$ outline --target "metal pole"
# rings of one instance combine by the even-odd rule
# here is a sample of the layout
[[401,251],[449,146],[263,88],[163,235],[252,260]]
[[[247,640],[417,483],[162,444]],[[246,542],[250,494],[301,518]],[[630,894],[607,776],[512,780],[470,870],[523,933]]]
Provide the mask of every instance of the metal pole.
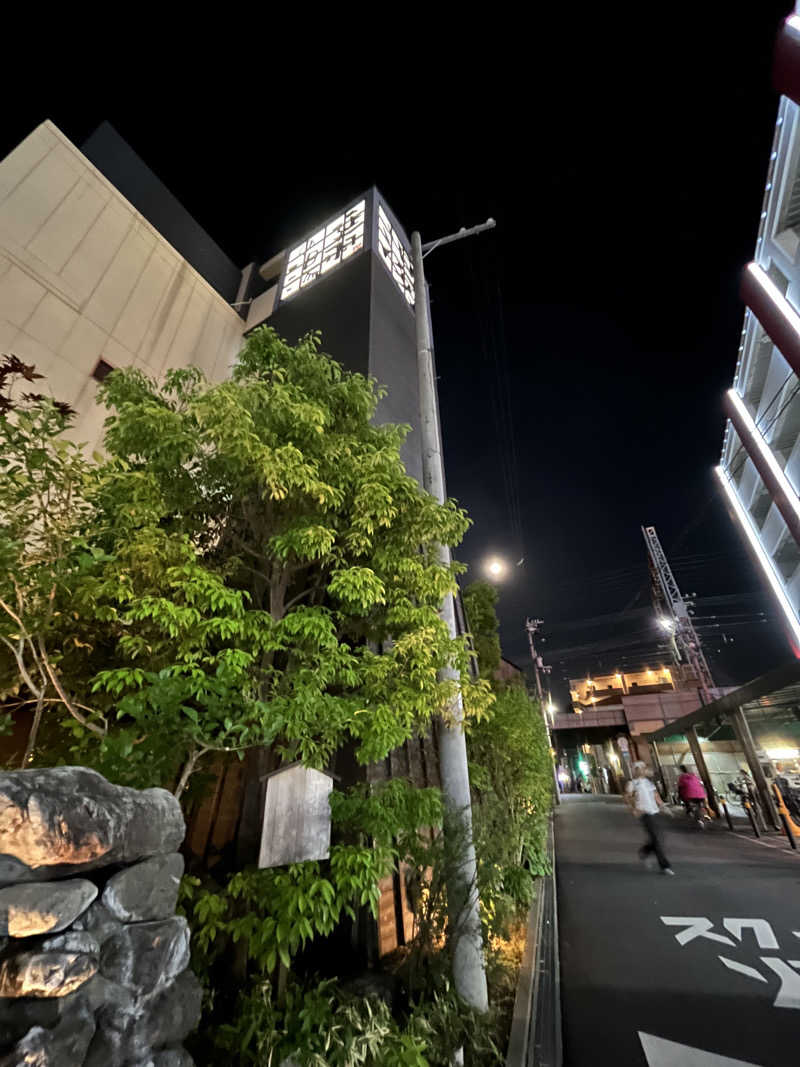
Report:
[[712,782],[697,734],[695,726],[690,726],[686,733],[687,740],[701,778],[706,789],[708,804],[718,817],[720,812]]
[[794,831],[797,827],[791,818],[780,790],[776,783],[772,783],[776,806],[785,832],[792,848],[796,850],[798,846],[794,833]]
[[728,826],[729,830],[733,831],[734,827],[730,813],[728,805],[727,800],[721,797],[720,796],[719,802],[724,812]]
[[533,636],[541,620],[536,620],[526,619],[526,630],[528,637],[530,652],[534,667],[537,690],[540,703],[543,702],[543,695],[538,663],[538,656],[535,649]]
[[780,829],[780,824],[778,820],[773,801],[756,750],[748,723],[741,708],[737,708],[730,716],[733,727],[743,751],[748,764],[764,811],[765,819],[770,821],[775,829]]
[[[488,1012],[488,994],[484,964],[477,881],[477,870],[472,828],[471,798],[461,692],[460,688],[449,710],[452,727],[440,720],[438,727],[441,783],[450,830],[462,853],[448,876],[448,891],[454,983],[456,991],[465,1001],[480,1012]],[[438,422],[438,408],[420,233],[414,232],[412,236],[415,282],[416,340],[417,346],[423,486],[441,505],[445,502],[443,461]],[[455,610],[452,594],[448,594],[442,603],[441,614],[451,638],[457,637]],[[440,680],[460,682],[458,672],[450,665],[440,672]],[[440,564],[447,567],[452,562],[449,547],[441,544],[438,550]]]
[[781,809],[780,813],[780,817],[783,825],[784,831],[791,846],[795,850],[797,850],[797,843],[785,812]]
[[658,774],[662,787],[664,801],[669,803],[669,793],[666,778],[661,760],[658,751],[657,742],[650,742],[650,748],[654,765]]
[[744,799],[743,804],[751,824],[754,834],[757,838],[761,836],[756,822],[750,800]]

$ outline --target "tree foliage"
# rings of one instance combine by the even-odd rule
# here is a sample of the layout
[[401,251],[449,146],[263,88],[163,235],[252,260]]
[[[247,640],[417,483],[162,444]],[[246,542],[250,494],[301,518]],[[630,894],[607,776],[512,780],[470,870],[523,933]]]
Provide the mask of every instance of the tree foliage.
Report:
[[[372,421],[382,392],[374,381],[346,371],[320,351],[318,336],[288,346],[268,327],[251,334],[230,380],[210,385],[195,368],[169,371],[162,385],[134,369],[114,371],[99,392],[108,409],[104,462],[89,465],[78,449],[61,436],[69,413],[34,395],[2,423],[8,443],[0,509],[11,516],[0,529],[8,584],[4,638],[6,678],[28,688],[23,698],[59,701],[75,736],[71,758],[93,763],[115,779],[141,785],[166,784],[179,776],[179,793],[204,755],[276,743],[287,757],[320,767],[349,739],[362,763],[379,759],[427,724],[451,699],[454,682],[439,682],[437,672],[448,661],[465,671],[468,655],[463,639],[451,639],[437,612],[444,593],[455,588],[456,566],[441,566],[435,545],[460,541],[469,520],[452,501],[442,507],[406,474],[399,453],[408,428]],[[479,718],[492,699],[487,686],[464,681],[467,711]],[[30,653],[43,680],[38,690],[24,658]],[[25,620],[13,606],[12,594],[23,597]]]
[[496,610],[498,599],[497,589],[488,582],[480,580],[472,583],[465,588],[462,595],[467,618],[481,677],[491,679],[500,666],[501,652],[499,637],[499,626]]
[[[377,760],[421,728],[448,702],[451,686],[437,680],[437,670],[448,660],[465,666],[467,653],[462,639],[451,640],[437,612],[441,597],[455,585],[455,569],[441,566],[434,545],[458,543],[467,525],[466,515],[451,502],[441,507],[406,474],[398,453],[408,428],[372,422],[381,391],[372,380],[345,371],[321,351],[313,334],[293,348],[266,327],[251,335],[230,381],[210,386],[195,369],[169,372],[162,387],[135,369],[109,375],[101,392],[110,412],[105,443],[110,455],[96,499],[104,548],[118,561],[110,568],[106,591],[125,635],[117,646],[123,662],[97,675],[95,686],[114,698],[117,708],[146,730],[152,708],[191,760],[213,748],[241,748],[275,739],[288,757],[322,767],[345,740],[352,739],[362,762]],[[489,700],[485,688],[472,687],[466,702],[478,714]],[[142,674],[132,673],[142,659],[153,666]]]
[[89,543],[91,468],[78,446],[62,436],[75,414],[67,404],[25,389],[24,383],[33,383],[43,376],[11,354],[0,358],[0,693],[10,714],[31,708],[34,712],[29,740],[22,759],[23,767],[31,760],[44,710],[55,707],[83,730],[102,736],[104,724],[76,698],[67,676],[83,668],[93,623],[78,612],[79,593],[99,554]]
[[[482,914],[488,936],[505,933],[511,920],[530,902],[534,876],[546,870],[545,832],[552,801],[552,759],[540,702],[530,696],[521,680],[508,683],[492,680],[496,700],[488,717],[472,726],[468,736],[470,775],[474,798],[473,822]],[[481,676],[492,678],[500,659],[496,605],[498,598],[495,588],[484,582],[475,582],[465,590],[464,597],[476,647]]]

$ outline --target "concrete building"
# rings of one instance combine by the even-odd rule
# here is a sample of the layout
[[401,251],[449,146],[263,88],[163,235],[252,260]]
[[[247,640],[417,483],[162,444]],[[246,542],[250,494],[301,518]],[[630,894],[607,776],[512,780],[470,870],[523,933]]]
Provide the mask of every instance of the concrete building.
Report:
[[[103,124],[79,150],[49,120],[38,127],[0,163],[0,351],[11,352],[46,376],[41,387],[79,412],[71,434],[92,452],[100,446],[105,413],[96,401],[96,385],[112,368],[134,366],[159,379],[171,368],[197,365],[213,383],[226,379],[248,332],[267,322],[291,343],[310,330],[321,330],[324,350],[349,369],[372,375],[389,390],[378,411],[377,420],[417,425],[418,414],[413,275],[408,237],[376,189],[370,189],[286,249],[240,270],[222,251],[145,164],[108,124]],[[412,429],[403,455],[409,473],[421,480],[420,446]]]
[[44,388],[79,412],[72,434],[91,450],[100,446],[104,413],[95,400],[96,384],[112,368],[133,365],[158,378],[171,368],[195,364],[213,381],[225,379],[242,343],[243,320],[232,306],[107,178],[104,174],[50,122],[44,122],[0,163],[0,350],[14,353],[45,375]]
[[783,612],[794,646],[800,651],[800,397],[800,16],[796,12],[787,19],[779,34],[775,52],[774,83],[781,93],[754,256],[743,272],[741,290],[746,309],[733,386],[724,399],[728,418],[718,475],[725,497]]

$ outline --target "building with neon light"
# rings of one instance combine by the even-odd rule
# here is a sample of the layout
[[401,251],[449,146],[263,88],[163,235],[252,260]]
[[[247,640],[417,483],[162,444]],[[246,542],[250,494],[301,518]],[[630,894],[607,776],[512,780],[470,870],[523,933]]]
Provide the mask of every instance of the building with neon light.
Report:
[[800,3],[781,28],[776,44],[773,73],[775,86],[781,94],[767,176],[754,259],[742,272],[741,295],[746,308],[733,387],[724,398],[727,420],[720,464],[716,471],[725,499],[779,604],[796,649],[800,650],[800,397],[800,13]]

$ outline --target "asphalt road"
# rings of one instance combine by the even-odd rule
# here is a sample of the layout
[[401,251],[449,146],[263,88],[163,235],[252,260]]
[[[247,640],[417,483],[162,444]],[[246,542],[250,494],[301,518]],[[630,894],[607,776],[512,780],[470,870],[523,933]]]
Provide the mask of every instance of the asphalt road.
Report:
[[[684,818],[659,817],[663,824],[665,851],[675,871],[675,878],[645,869],[636,855],[644,833],[620,798],[565,796],[555,815],[556,863],[565,1067],[594,1067],[605,1064],[657,1067],[714,1067],[742,1063],[771,1067],[795,1067],[800,1061],[800,854],[790,854],[779,838],[771,846],[717,827],[704,831],[693,830]],[[663,918],[686,920],[667,925]]]

